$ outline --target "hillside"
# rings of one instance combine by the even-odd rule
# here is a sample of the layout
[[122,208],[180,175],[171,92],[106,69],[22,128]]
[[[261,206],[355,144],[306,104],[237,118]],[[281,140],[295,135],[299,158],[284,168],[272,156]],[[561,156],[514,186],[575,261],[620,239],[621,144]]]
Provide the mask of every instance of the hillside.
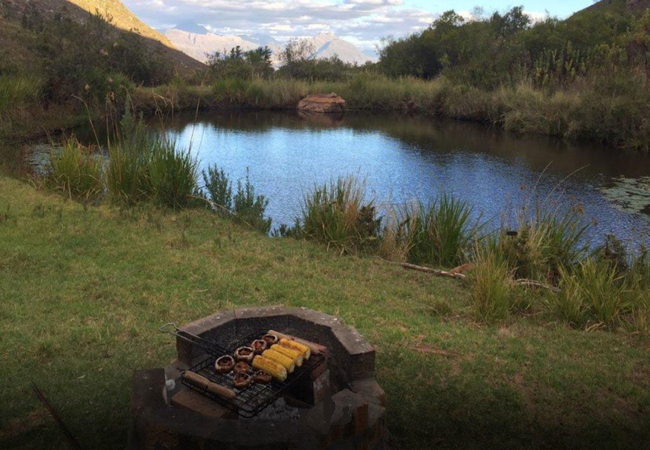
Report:
[[600,0],[575,14],[578,14],[584,11],[606,11],[615,10],[620,11],[624,10],[636,14],[640,14],[650,7],[650,0]]
[[15,47],[16,52],[12,53],[16,59],[34,62],[33,58],[25,41],[28,37],[28,33],[20,28],[20,23],[26,13],[36,13],[46,19],[53,19],[59,14],[63,17],[82,23],[88,19],[90,13],[98,12],[110,21],[116,33],[127,33],[132,32],[141,36],[148,47],[152,51],[160,51],[173,65],[179,72],[184,73],[190,72],[203,66],[200,62],[178,50],[174,46],[165,36],[143,23],[119,0],[2,0],[0,36],[0,42],[3,49]]

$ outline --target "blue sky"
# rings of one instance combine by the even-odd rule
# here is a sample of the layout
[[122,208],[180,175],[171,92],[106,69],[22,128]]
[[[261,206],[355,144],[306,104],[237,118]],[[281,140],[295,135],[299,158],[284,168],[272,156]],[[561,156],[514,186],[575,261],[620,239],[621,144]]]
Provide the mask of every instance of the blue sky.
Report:
[[592,4],[593,0],[542,1],[538,0],[511,2],[507,0],[324,0],[123,0],[141,19],[154,28],[163,29],[171,28],[183,22],[193,22],[201,25],[216,33],[227,35],[267,34],[282,42],[293,37],[309,37],[324,32],[334,33],[354,43],[364,50],[371,50],[381,43],[381,39],[389,36],[400,37],[425,29],[442,12],[453,9],[468,18],[475,5],[482,7],[485,14],[506,10],[513,6],[521,6],[535,19],[543,18],[546,13],[563,18]]

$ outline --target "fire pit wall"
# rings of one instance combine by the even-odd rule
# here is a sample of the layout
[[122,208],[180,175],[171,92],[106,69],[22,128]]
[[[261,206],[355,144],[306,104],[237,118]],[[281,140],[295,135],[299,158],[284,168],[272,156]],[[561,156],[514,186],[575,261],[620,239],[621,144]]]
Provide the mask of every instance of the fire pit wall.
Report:
[[[263,307],[220,312],[188,324],[180,329],[209,340],[227,348],[233,343],[258,331],[271,329],[315,342],[328,348],[327,370],[318,380],[328,380],[323,395],[315,395],[315,406],[299,410],[299,415],[290,419],[273,417],[241,419],[219,405],[192,392],[181,392],[180,374],[205,355],[201,349],[182,339],[177,339],[178,359],[166,368],[141,371],[135,373],[131,409],[132,419],[131,448],[203,448],[290,449],[385,449],[385,394],[374,378],[375,351],[353,327],[343,325],[339,319],[307,308]],[[173,380],[175,388],[171,390],[169,380]]]

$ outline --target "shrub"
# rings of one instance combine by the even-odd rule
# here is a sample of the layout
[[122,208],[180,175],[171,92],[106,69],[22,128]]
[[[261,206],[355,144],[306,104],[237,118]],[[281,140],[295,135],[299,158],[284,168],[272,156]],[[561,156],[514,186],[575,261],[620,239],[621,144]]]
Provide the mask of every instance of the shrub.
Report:
[[203,180],[208,199],[214,204],[216,213],[223,214],[229,213],[231,208],[233,199],[232,188],[232,184],[229,178],[222,168],[220,169],[215,165],[208,167],[207,172],[203,170]]
[[238,180],[237,191],[233,198],[233,210],[235,214],[235,219],[245,223],[255,229],[264,233],[268,233],[271,226],[271,219],[264,218],[265,211],[269,201],[262,195],[256,195],[254,187],[250,181],[248,173],[243,184],[241,180]]
[[52,188],[61,192],[70,198],[85,201],[95,199],[102,195],[104,190],[103,173],[104,162],[101,156],[94,153],[92,148],[83,146],[74,139],[69,139],[59,152],[54,151],[50,154],[49,167],[49,174],[45,183]]
[[256,230],[266,233],[270,231],[272,220],[264,217],[269,200],[263,195],[257,195],[247,172],[244,183],[239,179],[237,183],[237,191],[233,197],[232,183],[227,174],[221,169],[214,165],[203,172],[203,177],[206,195],[211,202],[216,213],[223,215],[231,216],[234,220],[245,224]]
[[381,220],[376,217],[374,201],[365,201],[365,185],[353,177],[346,177],[331,181],[321,186],[317,186],[303,197],[301,216],[298,220],[298,234],[306,238],[322,242],[342,253],[355,253],[376,241]]
[[484,250],[479,252],[468,278],[473,306],[476,314],[483,320],[488,321],[505,318],[514,304],[514,286],[512,278],[512,273],[506,262],[501,260],[496,253]]

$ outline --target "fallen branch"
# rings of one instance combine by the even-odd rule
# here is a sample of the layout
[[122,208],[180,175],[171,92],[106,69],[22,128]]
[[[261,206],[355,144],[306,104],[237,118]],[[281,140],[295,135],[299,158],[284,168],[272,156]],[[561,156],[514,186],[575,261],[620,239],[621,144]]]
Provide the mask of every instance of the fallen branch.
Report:
[[[438,276],[447,277],[461,280],[467,278],[467,275],[460,272],[471,269],[471,265],[467,264],[453,269],[449,271],[440,270],[404,262],[389,262],[389,263],[402,266],[404,268],[423,272]],[[547,289],[555,293],[561,292],[560,289],[554,286],[537,281],[528,279],[518,279],[514,281],[514,285],[530,287]]]
[[448,271],[440,270],[427,267],[403,262],[389,262],[389,263],[402,266],[404,268],[423,272],[438,276],[447,277],[457,279],[465,279],[467,276],[461,273],[456,273]]

